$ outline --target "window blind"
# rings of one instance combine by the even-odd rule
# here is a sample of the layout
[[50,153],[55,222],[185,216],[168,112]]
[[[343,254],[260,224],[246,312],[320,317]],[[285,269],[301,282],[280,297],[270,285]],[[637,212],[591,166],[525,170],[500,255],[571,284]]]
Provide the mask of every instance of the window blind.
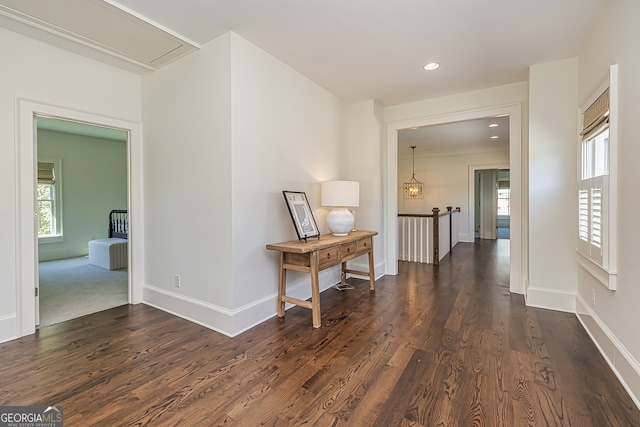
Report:
[[55,184],[54,164],[46,162],[38,162],[38,169],[37,180],[38,184]]
[[510,187],[510,181],[504,180],[499,180],[498,183],[498,189],[509,189]]
[[583,114],[583,128],[581,134],[584,139],[588,139],[593,134],[598,131],[601,125],[608,123],[610,103],[609,98],[609,88],[607,88],[587,109]]

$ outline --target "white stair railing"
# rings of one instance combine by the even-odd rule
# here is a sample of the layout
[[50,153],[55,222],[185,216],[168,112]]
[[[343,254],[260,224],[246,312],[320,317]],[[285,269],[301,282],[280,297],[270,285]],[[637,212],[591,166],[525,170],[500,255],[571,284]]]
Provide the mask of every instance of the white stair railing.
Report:
[[434,208],[431,214],[398,214],[398,260],[403,261],[439,264],[440,260],[458,243],[458,215],[453,215],[460,212],[460,208],[453,209],[447,206],[447,211],[441,213],[439,208]]

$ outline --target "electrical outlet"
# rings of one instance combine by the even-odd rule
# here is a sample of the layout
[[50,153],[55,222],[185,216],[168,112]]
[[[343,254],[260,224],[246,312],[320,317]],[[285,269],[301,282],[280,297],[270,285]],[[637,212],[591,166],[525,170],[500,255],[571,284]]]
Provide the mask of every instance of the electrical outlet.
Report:
[[178,288],[182,287],[181,286],[181,278],[180,274],[174,274],[174,286]]
[[596,300],[595,289],[592,288],[592,292],[591,294],[592,300],[592,304],[595,308],[596,304]]

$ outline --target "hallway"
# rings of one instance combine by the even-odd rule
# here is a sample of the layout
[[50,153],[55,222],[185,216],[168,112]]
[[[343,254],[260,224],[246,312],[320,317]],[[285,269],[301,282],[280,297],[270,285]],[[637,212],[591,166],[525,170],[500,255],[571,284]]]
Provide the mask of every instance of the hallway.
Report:
[[434,426],[640,426],[640,411],[634,405],[573,314],[525,307],[523,296],[509,294],[508,240],[479,240],[474,244],[461,242],[438,266],[400,262],[400,274],[377,280],[375,293],[370,293],[366,280],[349,279],[356,289],[348,291],[326,290],[321,294],[322,328],[312,329],[310,311],[301,307],[290,308],[284,318],[271,318],[233,339],[143,304],[119,307],[43,328],[37,334],[0,345],[0,405],[64,405],[65,425],[144,425],[255,425]]

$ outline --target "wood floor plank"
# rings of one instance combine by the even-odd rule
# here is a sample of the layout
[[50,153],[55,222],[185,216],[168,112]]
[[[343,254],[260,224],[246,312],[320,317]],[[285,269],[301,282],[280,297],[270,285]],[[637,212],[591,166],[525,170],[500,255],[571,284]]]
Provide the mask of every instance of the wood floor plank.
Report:
[[522,296],[509,294],[508,246],[501,242],[481,240],[474,244],[460,243],[438,266],[399,262],[399,274],[377,280],[375,293],[369,291],[367,280],[349,279],[356,289],[342,292],[330,288],[321,294],[322,328],[313,329],[308,309],[294,307],[282,318],[272,318],[233,339],[148,306],[124,306],[43,328],[33,335],[0,345],[0,405],[64,405],[65,426],[271,426],[315,425],[320,426],[569,426],[640,426],[640,413],[574,315],[527,307]]

